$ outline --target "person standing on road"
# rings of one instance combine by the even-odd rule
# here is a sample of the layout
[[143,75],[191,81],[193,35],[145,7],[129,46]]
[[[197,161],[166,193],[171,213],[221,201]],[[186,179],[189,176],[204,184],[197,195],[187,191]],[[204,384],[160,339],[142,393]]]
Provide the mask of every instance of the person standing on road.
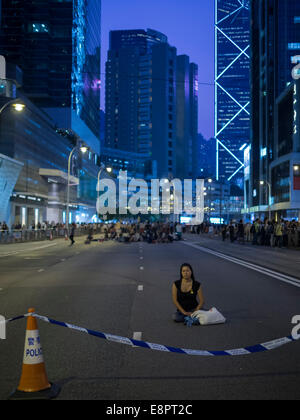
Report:
[[283,231],[282,226],[280,222],[276,222],[275,227],[275,246],[279,246],[277,247],[282,248],[283,240]]
[[234,243],[235,239],[235,228],[233,222],[234,221],[231,221],[229,227],[229,231],[230,239],[231,243]]
[[203,308],[204,302],[204,298],[202,290],[201,284],[195,280],[193,270],[190,264],[185,263],[181,266],[180,273],[181,278],[173,283],[172,288],[172,298],[173,302],[177,309],[177,310],[173,316],[173,320],[178,323],[180,322],[184,322],[184,318],[187,316],[191,316],[192,313]]
[[181,240],[182,238],[182,227],[180,223],[177,223],[175,228],[177,237],[178,237],[178,240]]
[[71,242],[70,246],[71,246],[75,243],[74,238],[75,233],[76,225],[75,223],[72,223],[72,226],[70,235],[69,239],[70,237]]
[[245,244],[245,231],[243,221],[244,220],[240,220],[239,225],[238,223],[237,234],[238,242],[241,244]]
[[293,247],[297,247],[298,242],[297,233],[297,225],[295,221],[296,220],[293,220],[290,225],[289,229],[290,237],[290,243]]
[[253,245],[257,245],[259,244],[260,230],[260,221],[261,220],[257,219],[256,220],[253,224],[251,233],[253,233],[253,239],[252,243]]
[[227,233],[227,226],[228,225],[224,224],[223,223],[221,231],[222,233],[222,239],[224,243],[226,241]]
[[4,231],[8,233],[9,231],[8,225],[7,225],[5,221],[4,221],[0,230]]
[[288,248],[289,242],[289,232],[288,223],[286,221],[282,220],[282,224],[283,240],[283,246],[284,248]]

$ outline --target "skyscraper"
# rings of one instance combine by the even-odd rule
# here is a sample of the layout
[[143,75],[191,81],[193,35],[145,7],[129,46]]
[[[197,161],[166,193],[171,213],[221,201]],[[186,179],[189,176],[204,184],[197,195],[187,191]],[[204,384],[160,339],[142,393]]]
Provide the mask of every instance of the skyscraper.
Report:
[[251,47],[252,51],[251,68],[251,92],[252,100],[251,123],[251,155],[249,187],[248,185],[250,207],[256,208],[263,212],[268,207],[284,216],[299,217],[296,208],[300,209],[300,196],[299,189],[293,182],[296,172],[295,168],[300,167],[299,112],[299,81],[293,80],[292,71],[300,54],[300,3],[296,0],[252,0]]
[[159,172],[168,172],[168,167],[173,173],[175,163],[173,159],[168,159],[168,151],[163,149],[167,141],[169,132],[171,143],[175,129],[175,83],[176,49],[169,46],[166,36],[156,31],[149,30],[135,30],[113,31],[110,34],[110,48],[108,52],[108,59],[106,65],[106,146],[112,148],[123,150],[130,152],[147,154],[151,159],[155,159],[159,167]]
[[243,146],[249,144],[250,138],[250,85],[249,81],[250,57],[250,0],[215,0],[215,123],[216,153],[216,178],[225,181],[230,181],[243,186]]
[[198,66],[190,61],[189,57],[185,55],[181,55],[177,57],[176,86],[176,100],[177,112],[176,135],[176,161],[177,167],[176,176],[182,179],[196,177],[197,167],[197,153],[198,131]]
[[[58,222],[66,222],[66,180],[68,180],[68,159],[75,144],[82,140],[91,148],[84,157],[76,153],[72,153],[71,178],[70,198],[74,206],[69,214],[73,217],[67,221],[82,220],[81,216],[91,218],[95,213],[97,175],[99,170],[100,140],[100,94],[101,0],[74,0],[70,1],[44,0],[3,0],[0,4],[1,11],[0,54],[4,56],[8,64],[7,69],[15,69],[15,78],[9,70],[6,76],[17,81],[12,95],[8,95],[7,85],[15,85],[13,80],[2,80],[1,85],[1,99],[5,102],[11,97],[20,96],[27,106],[21,117],[15,118],[9,111],[1,114],[0,150],[7,156],[25,163],[11,199],[11,221],[18,219],[21,204],[24,211],[24,221],[31,223],[33,206],[26,198],[20,204],[18,191],[23,197],[38,197],[39,205],[36,209],[44,220],[52,220]],[[53,178],[53,170],[57,176]],[[82,212],[83,208],[90,210]]]
[[23,90],[27,97],[38,106],[47,112],[60,128],[73,129],[96,153],[100,153],[100,58],[101,36],[101,0],[83,0],[65,1],[43,0],[1,0],[1,20],[0,53],[6,57],[7,62],[18,65],[23,70]]
[[167,43],[153,47],[152,70],[152,102],[151,106],[152,118],[151,125],[152,123],[152,159],[157,162],[157,171],[159,177],[167,177],[171,178],[176,176],[177,171],[176,164],[176,120],[177,116],[176,105],[176,56],[177,52],[176,48],[172,47]]
[[188,56],[177,57],[177,49],[169,45],[165,35],[153,30],[146,30],[134,30],[114,31],[110,32],[110,46],[106,68],[106,147],[113,148],[148,155],[156,164],[158,176],[171,178],[175,176],[184,177],[186,172],[178,167],[179,162],[178,155],[183,162],[189,162],[189,155],[191,159],[190,169],[194,163],[193,158],[196,154],[192,153],[197,132],[198,117],[197,112],[197,97],[198,93],[197,78],[197,68],[196,64],[190,64]]

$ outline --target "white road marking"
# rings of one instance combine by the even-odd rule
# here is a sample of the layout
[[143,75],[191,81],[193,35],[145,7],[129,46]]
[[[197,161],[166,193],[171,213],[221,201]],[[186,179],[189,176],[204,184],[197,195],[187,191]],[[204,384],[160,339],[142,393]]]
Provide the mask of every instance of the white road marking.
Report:
[[15,251],[11,251],[10,253],[1,254],[0,257],[0,258],[3,257],[4,257],[17,254],[19,252]]
[[41,269],[37,271],[40,273],[46,271],[43,269]]
[[142,332],[134,332],[133,334],[133,338],[134,340],[138,340],[141,341],[142,339]]
[[57,245],[57,243],[52,243],[54,244],[50,244],[42,246],[41,246],[34,248],[29,248],[23,249],[16,251],[12,251],[4,254],[0,254],[0,258],[4,258],[5,257],[14,255],[25,252],[27,253],[31,253],[30,252],[43,249]]
[[36,258],[28,257],[23,258],[26,260],[39,260],[42,258]]
[[294,286],[300,288],[300,280],[296,278],[265,268],[243,260],[220,253],[198,245],[186,242],[184,245],[190,246],[203,252],[208,253],[236,264],[243,266],[247,268],[261,273],[279,280],[286,283]]
[[143,287],[145,287],[143,285],[139,285],[138,287],[138,291],[143,291]]
[[143,265],[142,267],[141,265],[140,270],[143,271],[144,269]]

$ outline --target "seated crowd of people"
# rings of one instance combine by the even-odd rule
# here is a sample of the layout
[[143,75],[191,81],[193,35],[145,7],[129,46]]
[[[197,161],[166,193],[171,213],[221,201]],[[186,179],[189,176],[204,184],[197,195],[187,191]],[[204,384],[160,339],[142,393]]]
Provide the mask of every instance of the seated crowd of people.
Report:
[[115,240],[128,243],[133,242],[138,242],[142,241],[150,243],[171,243],[175,240],[180,240],[182,237],[182,226],[178,223],[151,223],[123,224],[119,223],[113,224],[104,224],[101,228],[101,233],[104,237],[105,240]]

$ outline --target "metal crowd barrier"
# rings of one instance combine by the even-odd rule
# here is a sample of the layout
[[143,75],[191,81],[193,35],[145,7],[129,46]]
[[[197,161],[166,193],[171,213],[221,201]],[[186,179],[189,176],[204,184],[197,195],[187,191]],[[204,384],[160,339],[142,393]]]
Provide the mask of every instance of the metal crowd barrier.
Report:
[[[0,244],[6,244],[27,242],[44,241],[49,240],[53,240],[59,238],[64,238],[67,234],[67,229],[63,228],[48,228],[46,229],[41,229],[31,230],[27,229],[19,230],[14,230],[6,231],[0,230]],[[75,236],[83,236],[88,234],[90,227],[80,227],[75,230]],[[93,234],[98,234],[102,230],[99,228],[93,229]]]

